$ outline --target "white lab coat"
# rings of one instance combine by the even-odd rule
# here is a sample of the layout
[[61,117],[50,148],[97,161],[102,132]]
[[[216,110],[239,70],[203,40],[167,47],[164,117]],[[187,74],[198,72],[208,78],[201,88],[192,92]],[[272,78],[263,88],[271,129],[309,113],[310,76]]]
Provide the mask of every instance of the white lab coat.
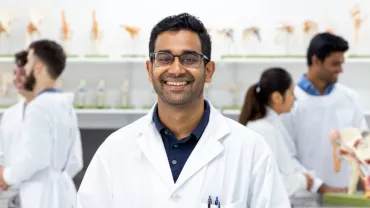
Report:
[[[23,100],[8,108],[3,114],[1,118],[0,129],[0,165],[5,167],[10,165],[14,163],[19,153],[20,138],[21,134],[20,134],[23,117],[24,107],[24,102]],[[18,192],[18,186],[14,186],[5,191],[0,191],[0,196],[1,200],[5,203],[10,203],[8,201],[12,199],[17,196]]]
[[273,156],[270,149],[261,136],[234,121],[224,117],[221,113],[211,106],[210,119],[203,135],[187,161],[176,183],[174,183],[167,157],[161,137],[155,127],[152,118],[154,108],[144,117],[127,126],[122,128],[110,135],[98,149],[86,172],[78,193],[78,208],[203,208],[207,208],[207,199],[211,195],[214,201],[218,195],[223,208],[285,208],[291,207]]
[[284,137],[289,137],[289,135],[284,127],[278,114],[271,108],[267,107],[267,113],[264,118],[253,121],[248,122],[247,127],[260,134],[264,137],[265,140],[269,145],[274,155],[286,189],[289,196],[293,196],[295,193],[305,191],[307,186],[307,182],[305,177],[302,171],[296,170],[291,156],[285,141]]
[[332,148],[330,142],[329,135],[332,129],[341,129],[349,127],[353,127],[367,129],[367,123],[359,104],[357,93],[347,87],[337,83],[332,91],[329,95],[321,96],[313,96],[306,93],[299,86],[295,87],[295,92],[296,100],[295,105],[291,112],[287,114],[281,115],[282,120],[291,137],[285,137],[291,153],[297,166],[303,171],[307,171],[316,177],[312,191],[316,192],[323,182],[330,186],[339,188],[348,187],[350,179],[350,171],[349,166],[346,161],[342,161],[341,166],[341,171],[338,173],[334,172],[334,168]]
[[[66,94],[54,93],[48,93],[46,92],[38,96],[28,104],[25,111],[23,124],[20,116],[16,118],[20,120],[3,120],[5,132],[9,132],[9,137],[4,136],[2,140],[6,141],[15,140],[19,141],[18,145],[9,158],[12,162],[5,166],[3,176],[6,182],[11,186],[19,186],[19,193],[22,208],[58,208],[75,207],[76,199],[76,190],[72,178],[83,168],[81,142],[76,113],[73,108],[72,101]],[[20,131],[14,128],[10,129],[9,125],[13,125],[18,123],[22,123],[19,139],[17,133],[11,131]],[[8,155],[4,154],[5,161],[7,161]],[[20,112],[13,111],[15,115]]]

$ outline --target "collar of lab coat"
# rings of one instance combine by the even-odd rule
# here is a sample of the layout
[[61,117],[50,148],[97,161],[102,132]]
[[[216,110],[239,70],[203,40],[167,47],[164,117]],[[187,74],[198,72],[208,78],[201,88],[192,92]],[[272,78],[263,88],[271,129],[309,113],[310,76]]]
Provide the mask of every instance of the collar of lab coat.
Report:
[[161,137],[159,133],[156,129],[155,125],[152,119],[156,104],[151,109],[147,115],[143,118],[143,122],[140,126],[140,134],[137,140],[137,142],[143,153],[173,192],[182,185],[190,178],[205,166],[222,152],[224,148],[221,141],[223,139],[230,133],[230,126],[226,118],[208,101],[210,108],[210,115],[209,122],[202,136],[197,145],[188,159],[175,185],[174,183],[171,171]]

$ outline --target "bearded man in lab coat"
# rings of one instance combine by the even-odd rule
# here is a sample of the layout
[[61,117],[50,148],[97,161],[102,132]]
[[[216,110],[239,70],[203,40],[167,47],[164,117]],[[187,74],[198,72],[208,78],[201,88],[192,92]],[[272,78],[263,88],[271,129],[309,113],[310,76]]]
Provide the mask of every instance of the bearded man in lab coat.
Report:
[[339,74],[343,71],[342,66],[344,62],[344,54],[349,48],[347,41],[340,37],[329,33],[320,33],[313,38],[310,43],[307,54],[307,61],[309,68],[308,73],[303,75],[295,88],[295,92],[296,100],[294,109],[288,114],[282,115],[283,121],[291,136],[290,138],[286,137],[286,141],[290,148],[290,152],[294,157],[297,168],[309,172],[315,176],[314,185],[311,191],[320,193],[337,192],[346,192],[350,181],[350,171],[347,162],[343,161],[341,165],[342,167],[339,173],[334,172],[333,163],[332,149],[329,138],[329,135],[332,129],[340,129],[351,127],[367,129],[367,123],[360,107],[357,93],[351,89],[337,82]]
[[[25,78],[25,71],[24,67],[27,62],[27,51],[23,50],[15,54],[15,63],[13,83],[18,92],[23,98],[22,100],[17,103],[6,110],[2,116],[1,120],[0,129],[0,142],[1,166],[7,166],[13,163],[16,159],[19,153],[18,149],[20,136],[21,126],[24,114],[25,106],[34,98],[33,93],[24,89],[23,85]],[[9,207],[19,207],[19,199],[17,195],[17,187],[13,187],[1,193],[1,197],[4,202],[9,204]]]
[[191,15],[185,13],[164,18],[152,29],[149,46],[150,59],[146,64],[149,79],[158,95],[158,101],[146,116],[110,135],[98,149],[87,170],[78,193],[78,208],[101,208],[128,207],[143,208],[176,207],[183,208],[207,207],[208,201],[215,207],[218,202],[222,207],[267,208],[283,208],[290,207],[289,200],[270,149],[260,135],[225,117],[203,97],[204,84],[211,82],[215,69],[215,64],[211,59],[211,42],[209,34],[201,21]]
[[[20,204],[22,208],[58,208],[71,207],[75,206],[76,200],[76,191],[73,183],[72,178],[82,167],[82,153],[79,129],[77,123],[77,117],[72,104],[72,100],[65,94],[54,88],[56,81],[65,68],[66,57],[61,46],[53,41],[43,40],[33,42],[30,46],[28,51],[27,62],[25,66],[26,73],[26,77],[24,81],[24,90],[32,92],[35,97],[27,105],[23,119],[17,151],[13,162],[0,168],[0,186],[4,191],[10,186],[15,186],[19,187]],[[20,118],[18,122],[22,121]]]

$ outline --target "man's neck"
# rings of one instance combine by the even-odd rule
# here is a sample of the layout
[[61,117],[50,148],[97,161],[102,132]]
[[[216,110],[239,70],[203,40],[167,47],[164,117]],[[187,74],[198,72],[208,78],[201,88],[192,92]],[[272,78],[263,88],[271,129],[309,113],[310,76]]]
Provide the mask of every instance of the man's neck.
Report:
[[202,118],[204,111],[204,98],[196,100],[190,103],[185,106],[174,106],[168,105],[159,99],[158,104],[158,115],[162,123],[173,132],[178,139],[186,138],[197,126]]
[[45,82],[40,83],[42,82],[38,83],[40,84],[36,83],[35,89],[34,87],[33,94],[36,95],[37,95],[46,89],[55,88],[56,84],[55,85],[55,81],[47,81]]
[[307,76],[307,78],[312,84],[320,93],[320,94],[324,94],[326,89],[327,89],[328,85],[328,84],[319,79],[314,75],[312,73],[308,72],[306,76]]

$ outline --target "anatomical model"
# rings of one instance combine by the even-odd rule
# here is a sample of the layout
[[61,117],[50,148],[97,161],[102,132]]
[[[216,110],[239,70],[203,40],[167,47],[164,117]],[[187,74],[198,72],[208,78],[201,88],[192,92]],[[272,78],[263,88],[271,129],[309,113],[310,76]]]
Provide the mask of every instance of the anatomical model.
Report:
[[[11,28],[14,18],[10,13],[3,13],[0,18],[0,41],[3,34],[7,40],[7,44],[9,45],[9,40],[11,33]],[[7,45],[3,43],[1,43],[0,42],[0,46],[3,45]],[[9,50],[8,52],[10,52]]]
[[331,27],[329,27],[326,29],[326,33],[327,32],[331,34],[335,34],[334,31],[335,30]]
[[304,34],[305,34],[311,37],[315,35],[317,33],[318,25],[317,23],[311,20],[306,20],[305,22],[304,20],[303,26],[303,30]]
[[349,196],[355,193],[359,178],[362,180],[364,188],[364,197],[370,200],[370,132],[354,128],[347,128],[340,132],[333,130],[330,136],[331,141],[333,148],[334,169],[337,173],[340,169],[341,162],[340,159],[343,158],[350,164],[352,168],[352,172],[350,184],[348,191]]
[[91,32],[91,36],[93,44],[93,53],[95,54],[99,54],[100,52],[100,43],[102,36],[102,30],[101,32],[97,19],[96,12],[95,9],[92,13],[93,19],[93,23]]
[[254,27],[249,27],[244,29],[243,32],[243,40],[247,40],[253,36],[255,36],[259,42],[261,42],[260,29],[258,27],[252,26]]
[[221,35],[227,39],[231,41],[234,41],[234,30],[231,28],[224,28],[226,29],[218,30],[217,29],[217,34]]
[[123,81],[123,83],[121,87],[121,106],[128,106],[129,104],[129,84],[130,84],[128,79],[126,76]]
[[138,48],[137,46],[137,42],[136,38],[139,34],[140,32],[140,28],[133,26],[123,25],[119,26],[124,29],[127,33],[128,32],[132,40],[130,47],[130,54],[134,56],[138,54],[135,54],[136,49]]
[[235,82],[231,83],[227,86],[227,90],[232,94],[232,98],[233,106],[237,106],[238,103],[240,99],[240,91],[241,87],[239,83],[233,83]]
[[227,50],[226,48],[228,54],[231,54],[231,48],[233,47],[231,47],[234,42],[234,29],[230,28],[224,28],[226,29],[218,30],[216,32],[217,34],[222,36],[224,40],[225,39],[226,39],[226,43],[224,42],[226,45]]
[[68,53],[68,43],[71,37],[71,30],[68,23],[66,19],[65,12],[66,11],[62,11],[61,13],[62,17],[62,21],[61,34],[61,39],[63,47],[65,52]]
[[44,18],[44,16],[43,12],[36,10],[31,10],[30,13],[30,21],[27,27],[26,42],[26,47],[28,47],[30,43],[34,41],[34,34],[37,34],[38,37],[41,37],[40,27],[42,22]]
[[97,89],[97,93],[96,97],[97,101],[97,107],[100,108],[104,107],[105,103],[106,92],[105,81],[103,78],[101,78],[98,84]]
[[10,96],[11,92],[9,86],[11,86],[13,82],[13,75],[10,73],[4,73],[2,74],[1,75],[1,97],[6,97]]
[[359,30],[362,25],[362,24],[367,17],[367,16],[362,15],[361,11],[360,10],[358,3],[357,6],[356,4],[352,10],[351,8],[351,16],[353,21],[355,33],[354,38],[355,44],[358,44],[359,42]]
[[121,28],[124,28],[130,35],[132,39],[133,39],[138,36],[139,32],[140,32],[140,28],[132,26],[122,25],[121,24]]
[[82,79],[80,82],[80,83],[77,89],[77,106],[80,106],[81,107],[86,105],[87,89],[87,83],[85,79]]
[[282,25],[276,28],[278,31],[278,32],[275,38],[275,43],[279,43],[281,41],[282,37],[285,37],[286,53],[288,56],[289,52],[289,41],[291,37],[294,33],[294,27],[291,25],[283,23]]

